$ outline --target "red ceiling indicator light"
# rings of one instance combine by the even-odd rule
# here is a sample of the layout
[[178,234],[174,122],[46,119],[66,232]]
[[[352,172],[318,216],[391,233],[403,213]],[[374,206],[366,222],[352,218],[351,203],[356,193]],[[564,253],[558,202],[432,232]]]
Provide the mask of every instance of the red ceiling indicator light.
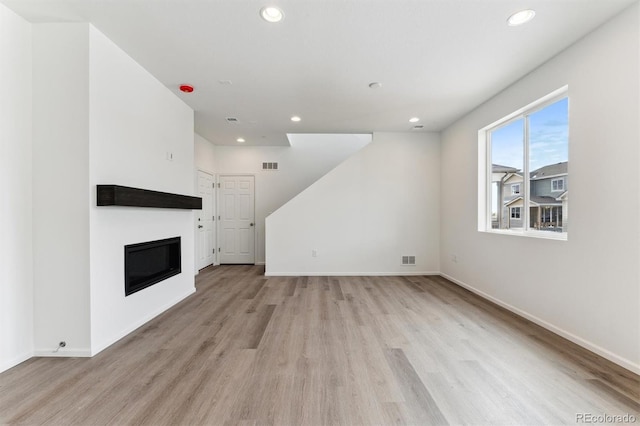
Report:
[[179,90],[185,93],[190,93],[194,91],[194,87],[190,85],[186,85],[180,85]]

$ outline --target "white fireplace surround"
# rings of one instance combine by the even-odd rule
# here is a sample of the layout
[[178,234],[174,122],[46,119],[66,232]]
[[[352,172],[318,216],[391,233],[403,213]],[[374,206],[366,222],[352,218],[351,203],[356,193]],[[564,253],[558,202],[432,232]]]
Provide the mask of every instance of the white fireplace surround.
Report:
[[[123,207],[96,207],[96,184],[116,182],[125,185],[167,192],[193,195],[193,111],[106,37],[89,24],[41,24],[33,26],[33,168],[38,171],[33,177],[34,293],[34,338],[35,356],[92,356],[195,291],[193,273],[181,273],[125,298],[124,289],[124,245],[179,236],[182,240],[182,271],[191,271],[194,257],[193,212],[188,210]],[[54,353],[60,341],[65,341],[67,346]],[[166,152],[172,152],[172,161],[167,160]]]

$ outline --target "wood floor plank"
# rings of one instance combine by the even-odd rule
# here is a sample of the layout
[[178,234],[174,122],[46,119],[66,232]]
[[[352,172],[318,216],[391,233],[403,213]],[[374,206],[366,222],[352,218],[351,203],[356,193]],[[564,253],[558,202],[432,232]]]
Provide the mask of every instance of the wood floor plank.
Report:
[[378,277],[264,277],[264,267],[245,265],[204,268],[196,278],[196,293],[89,360],[85,358],[34,358],[0,374],[0,424],[103,425],[356,425],[453,424],[494,425],[535,424],[575,424],[577,413],[631,415],[640,419],[640,377],[437,276]]
[[284,296],[287,297],[293,297],[295,293],[295,291],[297,284],[297,279],[295,278],[290,278],[287,283]]
[[248,344],[247,349],[256,349],[260,343],[263,337],[265,331],[276,307],[276,305],[267,305],[262,307],[258,315],[256,323],[256,327],[250,339]]
[[344,300],[344,296],[341,288],[340,283],[338,278],[331,278],[330,281],[330,287],[332,294],[333,299],[337,301],[341,301]]
[[431,395],[407,358],[402,349],[398,348],[391,348],[386,350],[387,361],[397,379],[406,403],[413,415],[414,421],[419,424],[442,425],[447,425],[449,424]]

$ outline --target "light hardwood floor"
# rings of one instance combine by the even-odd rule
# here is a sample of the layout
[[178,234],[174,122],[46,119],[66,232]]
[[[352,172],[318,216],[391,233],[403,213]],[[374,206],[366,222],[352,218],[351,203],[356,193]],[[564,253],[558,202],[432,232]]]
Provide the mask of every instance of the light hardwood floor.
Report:
[[94,357],[86,359],[34,358],[0,375],[0,424],[116,425],[234,425],[441,424],[506,425],[576,424],[578,414],[633,415],[640,424],[640,384],[639,377],[438,277],[305,277],[265,278],[261,266],[228,266],[204,269],[197,279],[197,293]]

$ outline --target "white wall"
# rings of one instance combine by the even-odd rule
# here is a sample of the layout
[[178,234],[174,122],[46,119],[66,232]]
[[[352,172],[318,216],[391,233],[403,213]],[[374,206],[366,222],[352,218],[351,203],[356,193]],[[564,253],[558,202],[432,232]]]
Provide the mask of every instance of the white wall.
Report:
[[86,355],[90,352],[89,302],[89,218],[87,205],[89,201],[89,86],[88,67],[89,61],[88,24],[40,24],[33,26],[33,222],[34,244],[34,336],[36,354],[49,354],[57,348],[58,342],[66,340],[65,354]]
[[[2,279],[0,290],[0,372],[33,355],[52,355],[61,340],[68,345],[55,354],[59,356],[88,356],[94,354],[194,291],[193,267],[194,263],[193,211],[155,209],[95,208],[95,184],[112,183],[192,195],[194,163],[193,111],[99,32],[87,24],[29,24],[0,5],[0,79],[2,83],[0,95],[1,179],[3,202],[0,212]],[[181,235],[183,273],[125,299],[123,279],[123,246],[127,244]]]
[[194,132],[194,161],[196,169],[206,172],[210,174],[215,174],[215,146],[210,142],[198,134]]
[[33,351],[33,340],[32,203],[32,120],[31,116],[32,102],[32,63],[31,54],[32,44],[31,25],[0,4],[0,153],[0,192],[2,199],[0,206],[0,372],[6,370],[31,356]]
[[[92,354],[96,353],[195,291],[193,271],[195,258],[194,249],[193,210],[112,207],[95,207],[96,184],[116,184],[194,196],[194,134],[193,111],[177,97],[95,28],[90,27],[90,35],[90,175],[89,180],[91,195],[89,206],[91,238],[90,247],[91,269],[91,330]],[[181,236],[182,258],[182,273],[124,298],[124,245],[166,238]],[[173,160],[167,160],[166,152],[173,153]]]
[[[343,161],[367,145],[371,140],[371,135],[341,134],[295,134],[289,136],[291,147],[219,146],[215,146],[215,171],[221,174],[255,174],[256,178],[255,192],[256,236],[256,264],[265,263],[265,218],[270,214]],[[262,171],[262,162],[279,162],[279,171]]]
[[[439,209],[440,171],[439,162],[440,150],[438,134],[374,133],[373,142],[319,180],[267,218],[266,249],[266,274],[271,275],[340,275],[419,274],[437,273],[439,264]],[[416,255],[416,266],[401,266],[402,255]],[[312,257],[312,250],[317,250],[317,257]]]
[[[442,187],[457,189],[442,192],[441,271],[457,281],[630,369],[640,373],[640,246],[638,238],[640,230],[639,131],[639,13],[636,5],[536,70],[444,131],[442,138]],[[477,232],[477,130],[566,84],[570,87],[570,134],[571,224],[567,241],[558,241]],[[452,262],[451,254],[457,255],[457,263]]]
[[[195,291],[193,273],[194,254],[193,211],[184,210],[96,207],[96,184],[117,184],[193,196],[194,143],[192,110],[97,30],[88,24],[34,24],[33,29],[33,144],[34,324],[35,351],[36,355],[51,355],[60,340],[68,344],[54,355],[61,356],[91,356]],[[175,236],[182,237],[182,273],[126,298],[124,294],[124,245]]]

